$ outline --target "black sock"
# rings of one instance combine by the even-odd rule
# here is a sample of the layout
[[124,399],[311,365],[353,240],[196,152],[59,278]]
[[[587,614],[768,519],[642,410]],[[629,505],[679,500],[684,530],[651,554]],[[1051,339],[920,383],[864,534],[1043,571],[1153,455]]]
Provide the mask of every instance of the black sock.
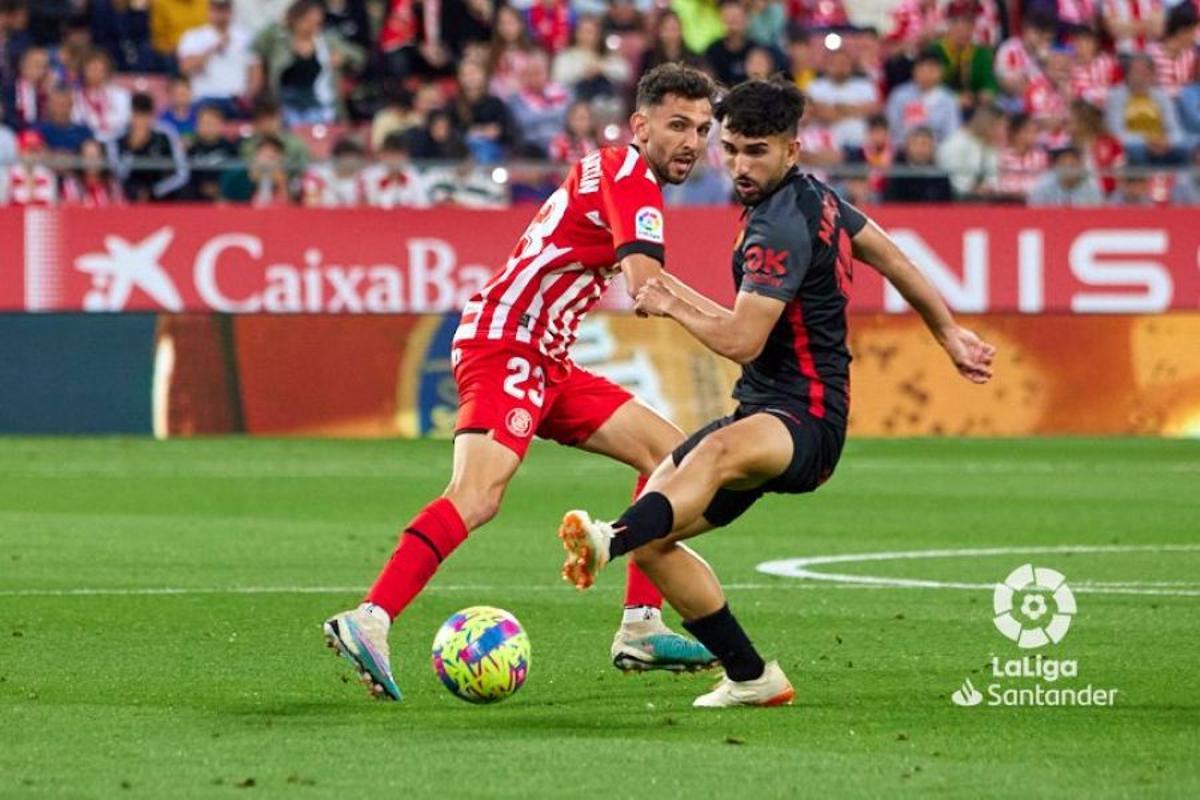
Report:
[[671,532],[674,522],[674,511],[666,496],[658,492],[648,492],[640,497],[620,518],[613,523],[618,532],[610,542],[610,559],[632,551],[653,540],[664,537]]
[[765,670],[765,663],[726,604],[718,611],[708,616],[695,620],[683,622],[684,628],[709,649],[720,661],[729,679],[736,681],[752,680],[761,677]]

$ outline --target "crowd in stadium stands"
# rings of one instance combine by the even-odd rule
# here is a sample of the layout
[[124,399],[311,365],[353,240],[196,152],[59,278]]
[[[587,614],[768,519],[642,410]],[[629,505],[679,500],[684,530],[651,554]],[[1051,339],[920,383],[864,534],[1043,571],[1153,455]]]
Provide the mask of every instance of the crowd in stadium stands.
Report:
[[[1197,63],[1199,0],[893,0],[884,25],[855,24],[857,0],[514,0],[510,6],[494,0],[0,0],[0,204],[101,206],[176,201],[331,207],[495,207],[546,196],[567,165],[604,144],[625,141],[633,87],[642,73],[662,62],[679,61],[706,68],[724,84],[783,73],[805,90],[811,103],[800,133],[804,168],[825,177],[855,202],[928,203],[971,201],[1057,206],[1200,204],[1200,74]],[[715,134],[691,181],[665,191],[672,204],[730,203]]]

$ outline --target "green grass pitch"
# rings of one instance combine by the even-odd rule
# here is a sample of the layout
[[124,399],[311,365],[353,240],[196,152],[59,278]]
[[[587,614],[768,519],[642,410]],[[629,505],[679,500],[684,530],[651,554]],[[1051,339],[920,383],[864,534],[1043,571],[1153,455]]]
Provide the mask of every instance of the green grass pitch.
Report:
[[[496,522],[471,537],[394,629],[392,643],[404,704],[373,703],[320,642],[323,617],[354,603],[394,545],[397,527],[444,485],[451,451],[447,442],[252,440],[5,439],[0,447],[0,797],[625,797],[746,798],[800,796],[1200,797],[1200,549],[1200,521],[1200,444],[1183,441],[850,441],[836,477],[814,496],[769,498],[733,527],[696,542],[728,585],[732,606],[767,657],[778,657],[799,690],[795,707],[693,711],[689,701],[712,683],[712,676],[623,676],[606,663],[624,576],[614,569],[590,592],[580,594],[559,581],[558,516],[576,505],[609,517],[623,509],[632,483],[629,472],[602,459],[547,445],[534,447]],[[949,696],[968,677],[979,687],[990,683],[990,658],[1022,655],[992,624],[992,591],[976,588],[867,588],[761,574],[754,567],[766,560],[852,553],[1061,545],[1146,546],[1129,551],[981,555],[825,564],[818,571],[956,583],[992,584],[1026,561],[1061,570],[1075,589],[1079,609],[1064,640],[1037,652],[1077,662],[1079,675],[1054,685],[1117,687],[1114,707],[955,707]],[[531,635],[533,654],[529,682],[517,696],[496,706],[470,707],[442,689],[428,664],[432,635],[446,615],[477,603],[514,611]],[[1095,593],[1097,583],[1140,593]]]

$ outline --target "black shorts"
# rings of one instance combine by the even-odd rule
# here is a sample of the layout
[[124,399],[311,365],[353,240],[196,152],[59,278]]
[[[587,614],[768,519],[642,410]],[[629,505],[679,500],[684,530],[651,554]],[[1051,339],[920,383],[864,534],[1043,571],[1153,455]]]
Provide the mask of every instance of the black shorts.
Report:
[[781,406],[754,406],[740,405],[733,414],[713,421],[692,435],[673,452],[672,457],[676,467],[708,435],[754,414],[767,413],[781,420],[791,436],[793,444],[793,458],[783,473],[754,489],[744,490],[720,489],[704,513],[705,520],[717,527],[728,525],[747,510],[766,493],[798,494],[814,491],[832,475],[840,457],[845,438],[845,429],[810,416],[802,411]]

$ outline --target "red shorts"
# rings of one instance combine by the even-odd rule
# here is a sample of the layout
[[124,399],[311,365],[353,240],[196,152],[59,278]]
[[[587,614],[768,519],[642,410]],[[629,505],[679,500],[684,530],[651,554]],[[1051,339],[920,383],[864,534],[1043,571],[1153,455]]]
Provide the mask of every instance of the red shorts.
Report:
[[633,398],[630,392],[611,381],[580,368],[572,362],[562,362],[549,359],[534,348],[510,342],[471,343],[454,348],[452,355],[453,371],[459,394],[459,407],[455,433],[490,432],[496,440],[523,458],[533,435],[571,446],[582,444],[613,415],[617,409]]

